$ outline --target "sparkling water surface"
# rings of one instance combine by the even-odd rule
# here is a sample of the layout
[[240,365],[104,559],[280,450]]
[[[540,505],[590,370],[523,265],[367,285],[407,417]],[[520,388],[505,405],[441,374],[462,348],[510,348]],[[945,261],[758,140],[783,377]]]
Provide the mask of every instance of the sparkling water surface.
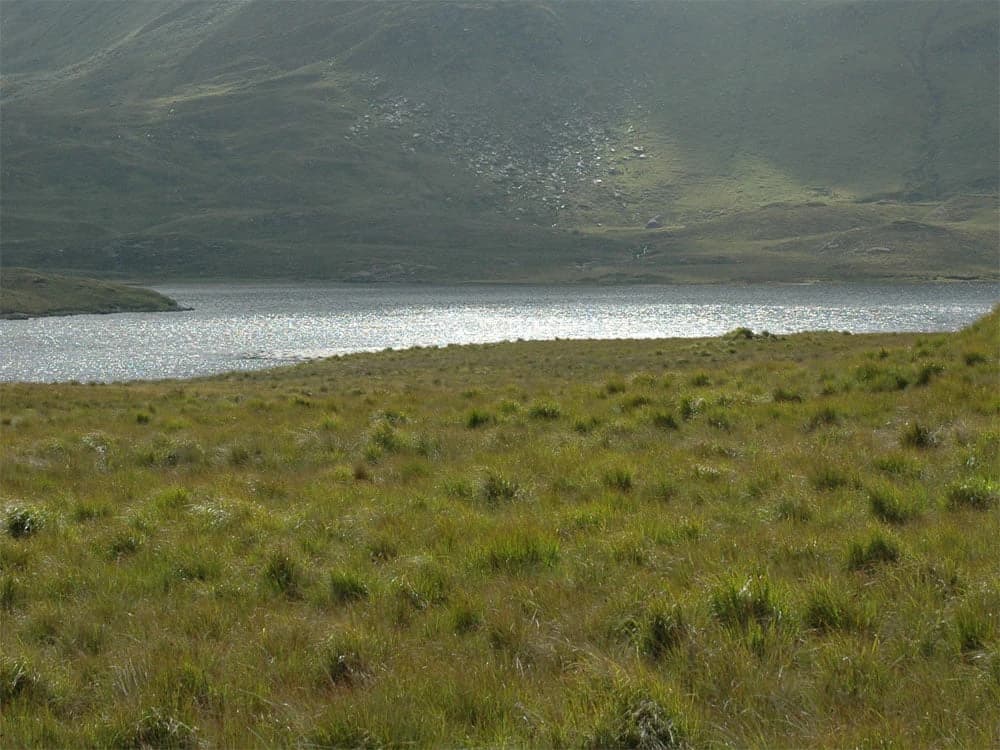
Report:
[[523,339],[700,337],[717,335],[741,326],[778,333],[820,329],[860,332],[957,330],[987,312],[1000,298],[1000,285],[991,283],[946,283],[913,285],[745,285],[600,287],[479,285],[471,286],[320,285],[316,284],[221,285],[193,284],[155,287],[193,310],[185,312],[71,316],[0,322],[0,381],[115,381],[199,376],[234,370],[256,369],[307,359],[361,351]]

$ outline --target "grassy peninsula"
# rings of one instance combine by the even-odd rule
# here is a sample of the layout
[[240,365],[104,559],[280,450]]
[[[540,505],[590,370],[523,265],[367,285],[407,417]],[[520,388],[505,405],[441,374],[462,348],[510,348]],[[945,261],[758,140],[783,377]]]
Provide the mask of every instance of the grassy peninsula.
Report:
[[182,382],[1,386],[0,732],[9,746],[196,747],[442,747],[989,747],[1000,743],[1000,442],[997,351],[1000,310],[956,335],[773,335],[745,330],[705,340],[515,343],[355,355],[278,370]]
[[147,312],[180,310],[176,301],[152,290],[102,280],[58,275],[21,268],[4,268],[0,274],[0,318],[13,318],[90,313]]

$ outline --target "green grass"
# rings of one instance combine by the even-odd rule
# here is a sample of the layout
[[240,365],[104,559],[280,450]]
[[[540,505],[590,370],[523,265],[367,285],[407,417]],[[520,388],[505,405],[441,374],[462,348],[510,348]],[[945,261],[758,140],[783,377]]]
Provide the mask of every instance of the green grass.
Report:
[[152,312],[179,310],[176,302],[152,290],[94,279],[72,277],[41,273],[29,269],[4,267],[0,273],[0,318],[29,317],[83,313]]
[[[955,334],[736,336],[697,340],[521,342],[353,355],[276,370],[158,384],[0,384],[0,733],[12,747],[391,746],[470,747],[994,746],[1000,724],[1000,546],[1000,416],[997,312]],[[921,385],[916,377],[931,355],[940,368]],[[908,377],[907,387],[881,386],[886,372]]]

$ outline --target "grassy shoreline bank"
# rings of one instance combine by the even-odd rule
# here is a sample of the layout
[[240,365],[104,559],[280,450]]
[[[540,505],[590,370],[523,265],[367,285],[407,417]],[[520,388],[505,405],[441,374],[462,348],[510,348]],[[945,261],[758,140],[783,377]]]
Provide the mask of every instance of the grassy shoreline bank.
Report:
[[182,309],[175,301],[155,291],[119,283],[89,278],[57,275],[24,268],[4,268],[0,277],[0,319],[24,319],[34,317],[59,316],[79,314],[110,314],[124,312],[154,312],[177,311]]
[[0,384],[0,608],[2,735],[15,746],[453,746],[648,747],[941,745],[988,746],[1000,741],[1000,549],[1000,441],[997,346],[1000,311],[954,334],[758,334],[742,329],[716,339],[524,342],[352,355],[288,368],[184,381],[91,385]]

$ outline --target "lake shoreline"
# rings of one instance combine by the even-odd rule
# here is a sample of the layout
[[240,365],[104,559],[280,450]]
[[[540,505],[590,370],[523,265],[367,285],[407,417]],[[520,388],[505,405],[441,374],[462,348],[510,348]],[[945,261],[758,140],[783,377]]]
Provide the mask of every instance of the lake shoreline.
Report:
[[356,352],[523,340],[584,339],[688,339],[717,336],[741,327],[778,334],[804,331],[901,332],[956,330],[987,311],[1000,299],[1000,285],[974,282],[912,285],[690,285],[618,286],[480,285],[476,286],[269,284],[184,284],[157,288],[190,310],[171,316],[143,313],[94,316],[83,315],[4,322],[2,329],[7,345],[0,355],[0,381],[119,381],[197,377],[231,371],[247,371]]

